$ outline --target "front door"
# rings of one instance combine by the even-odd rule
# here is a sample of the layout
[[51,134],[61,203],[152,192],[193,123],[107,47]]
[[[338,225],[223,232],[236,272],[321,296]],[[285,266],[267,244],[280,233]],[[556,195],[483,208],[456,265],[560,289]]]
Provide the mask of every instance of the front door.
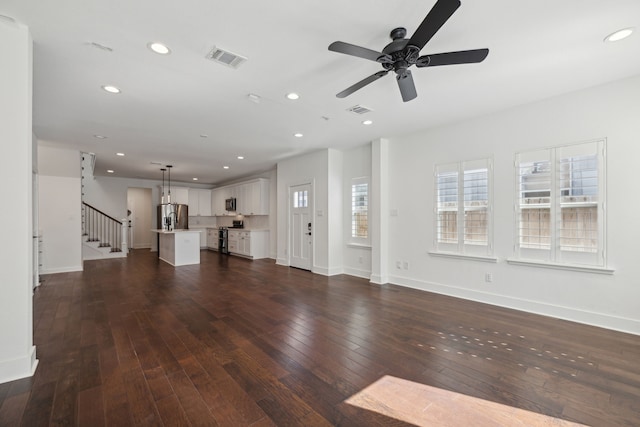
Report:
[[290,247],[290,266],[311,271],[312,263],[312,245],[313,239],[311,201],[311,184],[305,184],[290,187],[290,234],[291,238]]

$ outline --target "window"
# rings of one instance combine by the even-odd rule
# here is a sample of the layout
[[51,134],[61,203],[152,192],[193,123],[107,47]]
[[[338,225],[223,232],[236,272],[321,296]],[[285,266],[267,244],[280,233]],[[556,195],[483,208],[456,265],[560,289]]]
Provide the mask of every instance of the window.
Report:
[[436,251],[454,252],[462,254],[490,256],[492,249],[490,239],[490,212],[491,208],[490,193],[490,160],[484,159],[436,166],[435,177],[435,243]]
[[605,267],[604,254],[604,141],[592,142],[522,153],[516,155],[517,183],[516,219],[517,227],[516,257],[565,264],[586,264]]
[[304,208],[308,207],[308,190],[303,190],[305,191],[295,191],[293,194],[293,200],[294,208]]
[[355,178],[352,180],[351,191],[351,237],[357,239],[368,240],[368,207],[369,189],[368,178]]

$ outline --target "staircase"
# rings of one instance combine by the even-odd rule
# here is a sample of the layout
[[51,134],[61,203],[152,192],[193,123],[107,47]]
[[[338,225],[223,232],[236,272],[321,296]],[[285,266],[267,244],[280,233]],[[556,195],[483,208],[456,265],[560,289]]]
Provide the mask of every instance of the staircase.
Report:
[[122,258],[127,256],[127,251],[126,226],[120,221],[110,216],[90,205],[82,201],[83,254],[83,260],[90,260],[110,258]]

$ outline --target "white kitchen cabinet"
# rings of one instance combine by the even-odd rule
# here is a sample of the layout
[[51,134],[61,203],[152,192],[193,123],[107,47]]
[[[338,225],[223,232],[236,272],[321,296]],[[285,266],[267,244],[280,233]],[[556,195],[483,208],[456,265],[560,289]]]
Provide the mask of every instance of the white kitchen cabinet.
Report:
[[[175,187],[171,186],[171,203],[176,204],[182,204],[189,205],[189,188],[185,187]],[[169,188],[165,187],[165,199],[168,203],[168,189]]]
[[238,186],[238,212],[244,215],[269,215],[269,180],[260,178],[256,180],[245,183]]
[[205,228],[197,228],[191,227],[190,230],[199,232],[199,247],[204,250],[207,246],[207,229]]
[[239,255],[254,259],[268,258],[269,234],[269,230],[229,230],[228,236],[229,250],[232,254]]
[[240,231],[236,230],[228,230],[228,249],[230,253],[244,255],[239,253],[239,245]]
[[208,228],[207,231],[207,247],[210,249],[218,250],[219,248],[219,241],[218,230],[213,228]]
[[220,216],[224,214],[224,207],[225,209],[223,189],[213,189],[211,193],[211,212],[213,216]]
[[203,189],[195,189],[191,188],[188,190],[189,204],[189,216],[212,216],[211,208],[212,204],[211,197],[211,190]]

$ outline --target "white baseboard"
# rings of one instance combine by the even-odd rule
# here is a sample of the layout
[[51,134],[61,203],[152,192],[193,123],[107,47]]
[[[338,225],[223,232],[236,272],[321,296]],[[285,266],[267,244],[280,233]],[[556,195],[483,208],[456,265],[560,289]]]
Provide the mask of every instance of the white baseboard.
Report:
[[23,357],[16,359],[0,361],[0,384],[32,376],[34,374],[38,364],[38,359],[36,359],[36,347],[32,346],[29,352]]
[[366,279],[370,279],[371,276],[371,272],[366,270],[357,269],[348,267],[343,268],[343,273],[348,275]]
[[76,272],[83,271],[83,267],[84,266],[81,265],[77,266],[60,267],[56,268],[44,268],[40,270],[39,274],[54,274],[61,273]]
[[640,336],[640,321],[636,320],[562,306],[490,293],[455,287],[447,285],[395,276],[389,276],[389,283],[416,289],[484,303],[536,314],[542,315],[623,332]]

